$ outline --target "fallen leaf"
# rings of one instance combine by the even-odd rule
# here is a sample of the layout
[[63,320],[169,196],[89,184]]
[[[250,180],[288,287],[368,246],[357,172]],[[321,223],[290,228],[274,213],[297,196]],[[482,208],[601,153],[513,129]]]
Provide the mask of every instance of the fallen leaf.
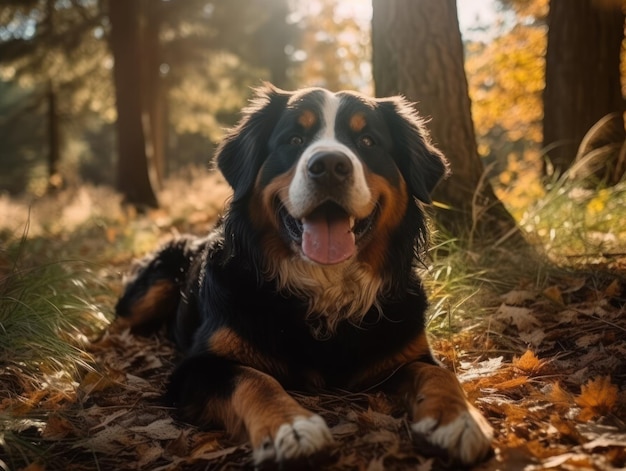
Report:
[[178,438],[180,431],[173,423],[171,417],[170,418],[157,420],[145,426],[140,426],[130,427],[130,430],[136,433],[140,433],[154,440],[172,440]]
[[518,306],[522,305],[527,302],[536,299],[537,295],[535,292],[527,290],[513,290],[501,296],[503,302],[508,305],[514,306]]
[[576,404],[582,408],[579,419],[583,421],[587,421],[593,417],[600,415],[605,415],[611,412],[617,401],[618,397],[618,387],[612,384],[609,376],[602,376],[589,381],[581,387],[581,394],[575,400]]
[[493,385],[493,388],[497,390],[509,390],[517,388],[523,385],[528,383],[528,376],[521,376],[516,378],[515,378]]
[[333,436],[339,437],[353,435],[359,431],[358,425],[352,422],[342,422],[331,428]]
[[537,374],[544,368],[546,363],[538,358],[531,350],[527,350],[522,356],[518,358],[514,358],[512,363],[513,367],[530,374]]
[[496,313],[496,318],[503,320],[510,324],[514,324],[520,332],[527,332],[535,329],[540,323],[532,313],[532,309],[523,307],[518,307],[502,304],[498,309]]
[[[42,464],[35,462],[31,463],[25,467],[20,469],[20,471],[45,471],[45,466]],[[4,463],[1,461],[0,459],[0,463]]]
[[495,374],[502,366],[503,357],[501,356],[482,361],[475,365],[468,362],[461,362],[459,366],[467,371],[458,375],[459,380],[463,383],[464,382],[471,381],[486,376]]
[[44,429],[42,433],[43,438],[54,440],[59,440],[64,438],[70,435],[74,432],[74,426],[66,419],[57,414],[51,414],[48,418]]
[[610,298],[613,298],[619,296],[622,292],[622,287],[620,281],[616,279],[612,281],[612,282],[604,291],[604,295]]
[[542,294],[551,301],[562,305],[565,303],[564,302],[561,289],[556,286],[551,286],[543,290]]

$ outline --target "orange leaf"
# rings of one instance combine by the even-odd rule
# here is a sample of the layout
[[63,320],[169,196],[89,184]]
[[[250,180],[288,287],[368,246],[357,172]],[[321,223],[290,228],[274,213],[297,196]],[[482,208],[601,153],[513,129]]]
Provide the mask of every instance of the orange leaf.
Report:
[[564,304],[563,298],[562,295],[562,291],[556,286],[552,286],[547,288],[543,291],[543,295],[550,300],[559,304]]
[[536,357],[534,353],[530,350],[528,350],[519,358],[514,358],[512,364],[514,367],[527,373],[537,373],[545,366],[545,362]]
[[45,466],[42,464],[35,462],[34,462],[21,469],[21,471],[45,471]]
[[554,383],[550,392],[548,396],[551,401],[557,405],[572,405],[573,401],[572,395],[561,387],[559,383]]
[[574,400],[582,409],[578,419],[584,420],[588,420],[597,415],[605,415],[611,412],[617,401],[618,397],[618,387],[612,384],[609,376],[604,376],[589,381],[581,387],[581,394]]
[[499,383],[493,386],[495,389],[502,390],[511,390],[528,383],[528,376],[521,376],[516,378],[505,381]]
[[619,296],[622,291],[621,283],[616,279],[615,279],[604,291],[605,296],[613,298],[614,297]]

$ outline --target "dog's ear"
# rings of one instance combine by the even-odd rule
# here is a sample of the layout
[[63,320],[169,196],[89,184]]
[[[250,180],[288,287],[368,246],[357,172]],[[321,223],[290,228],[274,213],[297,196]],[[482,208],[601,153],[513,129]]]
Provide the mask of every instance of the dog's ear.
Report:
[[425,128],[422,120],[409,102],[401,97],[392,97],[378,100],[379,104],[383,111],[394,141],[394,156],[397,165],[413,196],[428,205],[432,202],[430,194],[439,181],[450,174],[448,161],[438,149],[431,143],[429,134]]
[[255,95],[247,108],[243,110],[243,116],[237,125],[229,131],[216,150],[215,159],[217,166],[233,189],[235,201],[242,198],[251,190],[259,170],[267,156],[267,142],[290,97],[291,93],[279,89],[267,83],[255,90]]

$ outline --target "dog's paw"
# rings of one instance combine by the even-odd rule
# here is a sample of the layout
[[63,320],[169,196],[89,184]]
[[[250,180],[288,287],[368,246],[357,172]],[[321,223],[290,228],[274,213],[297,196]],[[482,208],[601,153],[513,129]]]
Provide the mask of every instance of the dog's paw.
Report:
[[300,460],[316,454],[333,443],[332,435],[324,420],[318,414],[307,417],[301,416],[295,417],[292,421],[280,425],[273,436],[267,436],[253,452],[255,464],[259,465],[263,463],[274,462],[281,463]]
[[466,465],[474,464],[484,459],[490,453],[493,436],[493,429],[478,410],[471,406],[467,410],[462,412],[455,418],[443,424],[433,417],[427,417],[415,422],[411,426],[413,433],[424,439],[430,444],[441,449],[454,461]]

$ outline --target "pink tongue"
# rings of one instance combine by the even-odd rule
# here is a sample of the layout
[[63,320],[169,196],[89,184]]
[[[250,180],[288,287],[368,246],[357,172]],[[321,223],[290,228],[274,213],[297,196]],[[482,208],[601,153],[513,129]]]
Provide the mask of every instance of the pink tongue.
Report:
[[343,261],[350,257],[355,251],[355,237],[350,227],[350,218],[345,214],[339,214],[340,210],[334,211],[331,209],[316,211],[308,217],[302,220],[303,228],[302,249],[305,255],[313,261],[322,264],[335,264]]

